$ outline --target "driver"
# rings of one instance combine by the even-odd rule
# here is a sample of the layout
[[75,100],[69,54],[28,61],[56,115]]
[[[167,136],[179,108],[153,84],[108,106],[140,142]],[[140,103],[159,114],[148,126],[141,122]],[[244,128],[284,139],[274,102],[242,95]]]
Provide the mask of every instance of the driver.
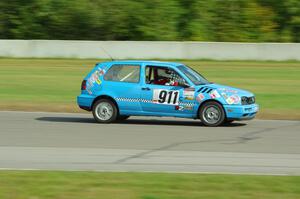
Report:
[[165,72],[166,76],[167,75],[169,76],[159,77],[153,82],[156,84],[161,85],[174,86],[178,86],[179,84],[177,78],[178,80],[178,75],[172,70],[166,69]]

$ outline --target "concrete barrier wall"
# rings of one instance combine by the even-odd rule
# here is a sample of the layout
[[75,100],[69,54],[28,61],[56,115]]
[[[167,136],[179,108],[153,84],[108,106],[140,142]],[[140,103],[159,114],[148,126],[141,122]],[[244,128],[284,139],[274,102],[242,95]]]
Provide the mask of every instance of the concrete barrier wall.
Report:
[[278,61],[287,60],[300,60],[300,43],[245,43],[201,42],[164,42],[142,41],[72,41],[50,40],[0,40],[0,57],[18,57],[51,58],[109,58],[105,51],[109,52],[114,59],[204,59],[227,60],[274,60]]

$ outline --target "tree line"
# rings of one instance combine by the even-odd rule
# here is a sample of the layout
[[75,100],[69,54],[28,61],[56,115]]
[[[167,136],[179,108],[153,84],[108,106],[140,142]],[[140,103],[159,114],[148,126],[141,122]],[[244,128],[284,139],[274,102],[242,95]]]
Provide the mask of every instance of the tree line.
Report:
[[76,40],[118,40],[183,41],[215,41],[226,42],[230,41],[249,42],[300,42],[300,0],[25,0],[0,0],[0,39],[53,39]]

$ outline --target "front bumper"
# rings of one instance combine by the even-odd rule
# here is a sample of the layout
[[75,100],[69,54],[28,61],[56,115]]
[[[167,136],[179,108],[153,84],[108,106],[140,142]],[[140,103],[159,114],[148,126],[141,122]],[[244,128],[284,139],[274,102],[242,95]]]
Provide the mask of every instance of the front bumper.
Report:
[[82,94],[78,96],[77,99],[77,103],[80,108],[85,110],[90,111],[92,108],[92,104],[95,98],[96,97],[84,94]]
[[256,104],[253,104],[249,105],[224,105],[224,108],[226,113],[227,119],[238,120],[248,120],[253,119],[256,115],[259,109],[259,106]]

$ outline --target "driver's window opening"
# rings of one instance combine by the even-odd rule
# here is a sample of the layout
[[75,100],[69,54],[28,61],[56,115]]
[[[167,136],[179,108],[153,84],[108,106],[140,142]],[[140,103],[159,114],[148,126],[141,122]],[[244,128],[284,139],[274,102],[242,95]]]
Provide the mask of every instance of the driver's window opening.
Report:
[[147,66],[146,69],[146,83],[149,84],[157,85],[174,86],[186,85],[186,81],[174,70],[170,68],[166,67],[151,66]]

